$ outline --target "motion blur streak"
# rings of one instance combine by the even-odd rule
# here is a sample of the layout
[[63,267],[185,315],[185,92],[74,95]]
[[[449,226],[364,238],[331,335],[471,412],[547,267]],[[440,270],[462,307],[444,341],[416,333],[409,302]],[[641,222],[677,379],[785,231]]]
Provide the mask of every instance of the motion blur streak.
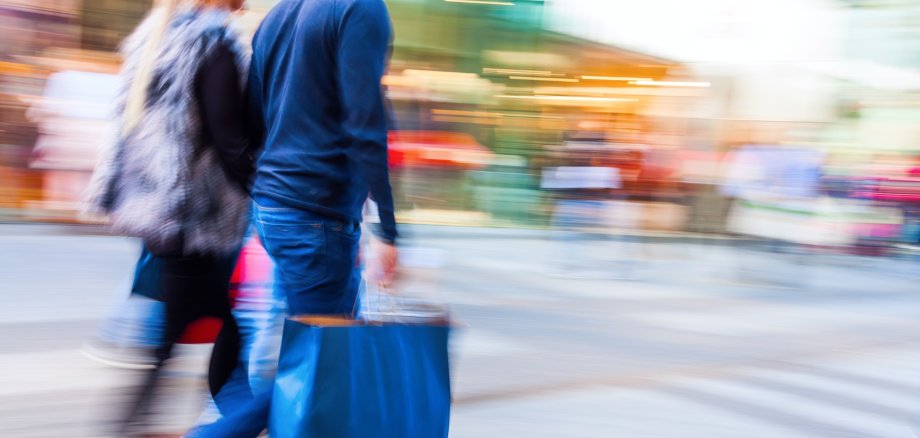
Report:
[[[453,437],[780,437],[914,437],[920,415],[920,330],[917,324],[920,269],[920,0],[386,0],[396,37],[384,86],[392,111],[389,159],[405,258],[400,289],[448,303],[463,324],[455,339]],[[103,358],[83,345],[116,336],[132,346],[151,341],[138,322],[156,313],[156,302],[124,304],[139,242],[107,233],[103,218],[81,216],[83,192],[108,130],[120,61],[116,48],[150,8],[148,0],[0,0],[0,395],[0,437],[102,436],[121,405],[133,372],[100,363],[130,365],[130,345],[118,358]],[[166,400],[155,410],[159,430],[172,435],[184,432],[204,411],[207,346],[189,346],[170,367]],[[242,315],[252,328],[272,326],[270,280],[263,280],[244,297]],[[248,39],[276,0],[250,0],[234,23]]]

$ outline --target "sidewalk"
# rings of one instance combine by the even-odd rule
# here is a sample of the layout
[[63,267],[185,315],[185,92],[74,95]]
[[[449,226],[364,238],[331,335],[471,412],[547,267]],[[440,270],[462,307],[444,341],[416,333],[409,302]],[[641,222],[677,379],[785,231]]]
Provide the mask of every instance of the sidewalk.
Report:
[[[755,253],[731,246],[694,244],[640,245],[638,277],[626,281],[602,277],[559,276],[545,269],[560,256],[554,242],[544,238],[546,231],[411,226],[405,228],[410,245],[416,237],[447,254],[440,294],[464,324],[454,332],[451,343],[454,401],[451,438],[529,437],[786,438],[864,436],[910,438],[913,412],[920,403],[920,375],[916,313],[920,300],[915,281],[890,275],[896,264],[884,259],[870,265],[853,259],[854,266],[800,264],[795,258]],[[0,291],[0,341],[0,437],[100,437],[103,422],[118,409],[132,378],[88,361],[78,351],[100,317],[124,294],[138,243],[130,239],[74,234],[70,227],[45,225],[4,225],[0,229]],[[164,431],[182,431],[199,411],[204,388],[198,374],[173,375],[168,409],[162,411]],[[608,270],[618,243],[601,239],[585,243],[580,255]],[[801,282],[778,287],[763,281],[731,281],[737,269],[757,267],[766,279],[793,278]],[[203,370],[202,354],[192,355],[184,369]]]

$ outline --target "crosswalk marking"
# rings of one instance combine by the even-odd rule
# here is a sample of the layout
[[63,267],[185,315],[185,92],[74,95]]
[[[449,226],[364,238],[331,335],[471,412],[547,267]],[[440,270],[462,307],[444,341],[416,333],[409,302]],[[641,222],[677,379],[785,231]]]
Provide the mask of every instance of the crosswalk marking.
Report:
[[[665,438],[774,437],[791,438],[818,437],[915,438],[920,430],[920,390],[913,397],[909,388],[920,379],[920,366],[911,366],[920,355],[905,349],[888,349],[873,352],[778,363],[777,367],[757,366],[730,369],[728,374],[717,377],[692,377],[688,375],[664,375],[659,378],[649,377],[649,386],[637,388],[623,387],[618,383],[595,387],[578,386],[548,393],[536,393],[494,401],[457,405],[453,438],[486,436],[573,437],[606,437],[598,430],[617,431],[616,436]],[[877,378],[887,367],[895,372],[881,380]],[[537,425],[527,424],[534,418],[541,418]]]
[[871,381],[878,381],[886,386],[904,389],[908,392],[915,393],[920,400],[920,353],[911,351],[907,352],[880,352],[869,355],[851,357],[846,361],[835,361],[831,360],[809,361],[808,364],[812,364],[829,370],[852,375]]
[[774,381],[796,386],[806,390],[815,390],[833,394],[838,394],[844,397],[853,397],[896,410],[917,410],[920,406],[920,394],[916,397],[911,397],[902,393],[864,384],[855,383],[848,381],[809,373],[769,370],[756,370],[745,374],[746,377],[762,378],[767,381]]
[[743,381],[722,381],[697,379],[681,382],[674,386],[691,399],[695,397],[702,401],[708,396],[714,396],[725,401],[724,408],[740,413],[767,418],[771,417],[782,420],[782,424],[793,427],[794,422],[798,422],[800,427],[804,425],[825,431],[831,435],[848,430],[854,436],[894,438],[912,436],[911,426],[906,420],[893,418],[868,412],[861,412],[814,400],[801,395],[753,386]]

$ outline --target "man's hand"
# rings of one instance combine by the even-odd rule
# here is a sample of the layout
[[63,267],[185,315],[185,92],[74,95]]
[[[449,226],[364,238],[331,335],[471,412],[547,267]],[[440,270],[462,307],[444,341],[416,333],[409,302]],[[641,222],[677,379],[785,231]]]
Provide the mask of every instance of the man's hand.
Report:
[[386,243],[378,241],[377,248],[377,258],[380,268],[380,281],[382,286],[389,287],[395,278],[396,274],[396,270],[398,263],[398,251],[395,245],[390,243]]

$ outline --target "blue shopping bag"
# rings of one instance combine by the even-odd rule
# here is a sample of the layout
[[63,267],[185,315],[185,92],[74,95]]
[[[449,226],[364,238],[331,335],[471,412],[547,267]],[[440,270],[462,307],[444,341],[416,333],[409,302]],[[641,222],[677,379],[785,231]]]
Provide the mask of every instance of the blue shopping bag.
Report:
[[272,401],[269,430],[273,438],[299,437],[348,438],[435,438],[448,436],[451,397],[448,356],[449,325],[444,321],[427,321],[415,323],[384,323],[325,316],[301,316],[288,319],[285,323],[278,371]]

